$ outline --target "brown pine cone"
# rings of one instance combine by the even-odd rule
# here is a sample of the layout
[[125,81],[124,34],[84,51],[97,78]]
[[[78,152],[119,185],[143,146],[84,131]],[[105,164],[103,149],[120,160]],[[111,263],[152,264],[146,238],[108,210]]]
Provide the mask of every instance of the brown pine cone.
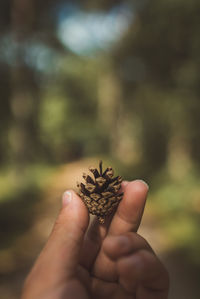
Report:
[[81,183],[77,183],[77,187],[79,188],[79,195],[85,204],[91,214],[96,215],[98,218],[100,223],[103,224],[105,221],[105,217],[111,213],[121,200],[123,196],[123,193],[118,193],[121,187],[122,177],[118,176],[113,178],[114,173],[111,167],[106,168],[106,169],[103,173],[102,169],[102,161],[99,162],[99,170],[93,167],[88,168],[93,173],[94,178],[84,173],[83,177],[86,183],[85,184]]

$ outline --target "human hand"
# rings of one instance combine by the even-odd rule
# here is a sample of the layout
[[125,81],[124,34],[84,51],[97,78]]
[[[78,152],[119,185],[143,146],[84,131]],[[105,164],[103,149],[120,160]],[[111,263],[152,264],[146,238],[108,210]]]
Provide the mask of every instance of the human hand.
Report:
[[100,225],[95,217],[88,229],[89,217],[87,209],[82,201],[74,191],[65,192],[63,196],[63,206],[47,243],[37,260],[32,270],[26,280],[21,299],[91,299],[168,299],[168,294],[169,282],[168,273],[151,248],[147,241],[137,234],[138,229],[141,221],[148,191],[147,185],[143,181],[137,180],[130,182],[123,182],[122,187],[124,195],[113,217],[107,218],[105,225]]

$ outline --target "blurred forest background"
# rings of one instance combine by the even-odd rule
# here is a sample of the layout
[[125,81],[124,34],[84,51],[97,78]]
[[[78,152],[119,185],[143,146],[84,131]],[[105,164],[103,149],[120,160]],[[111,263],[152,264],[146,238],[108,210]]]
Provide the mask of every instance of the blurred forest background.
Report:
[[40,251],[51,229],[54,220],[59,210],[61,193],[68,187],[74,188],[77,178],[87,166],[96,165],[101,157],[107,164],[112,164],[118,173],[126,179],[144,178],[150,184],[150,194],[141,231],[165,262],[170,272],[171,280],[171,290],[170,299],[200,298],[200,236],[199,232],[200,216],[200,19],[200,0],[141,0],[107,1],[87,0],[83,1],[51,0],[1,0],[0,5],[0,228],[0,297],[6,299],[18,299],[24,278],[36,256]]

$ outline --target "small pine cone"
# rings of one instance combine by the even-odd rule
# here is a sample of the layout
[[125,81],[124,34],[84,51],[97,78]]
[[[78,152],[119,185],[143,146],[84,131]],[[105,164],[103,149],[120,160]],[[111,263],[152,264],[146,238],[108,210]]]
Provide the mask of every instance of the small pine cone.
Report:
[[103,224],[105,221],[105,217],[111,213],[121,200],[123,196],[123,193],[118,193],[121,187],[122,177],[118,176],[113,178],[114,173],[112,168],[108,167],[103,173],[102,168],[102,160],[99,163],[99,170],[93,167],[88,168],[92,173],[94,178],[84,173],[83,177],[86,183],[85,184],[81,183],[77,183],[77,187],[79,188],[79,195],[85,204],[91,214],[96,215],[98,218],[100,223]]

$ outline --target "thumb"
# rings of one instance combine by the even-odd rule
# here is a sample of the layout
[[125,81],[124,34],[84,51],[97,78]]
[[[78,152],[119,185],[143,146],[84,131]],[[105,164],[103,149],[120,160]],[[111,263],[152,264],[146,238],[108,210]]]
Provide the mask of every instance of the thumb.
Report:
[[80,252],[82,245],[85,233],[89,222],[89,218],[87,209],[82,201],[78,195],[74,191],[70,190],[63,193],[63,203],[61,211],[56,221],[53,229],[49,239],[42,253],[43,257],[47,260],[48,266],[53,267],[54,271],[61,272],[63,273],[63,269],[68,276],[73,276],[76,270],[76,267],[79,261]]

